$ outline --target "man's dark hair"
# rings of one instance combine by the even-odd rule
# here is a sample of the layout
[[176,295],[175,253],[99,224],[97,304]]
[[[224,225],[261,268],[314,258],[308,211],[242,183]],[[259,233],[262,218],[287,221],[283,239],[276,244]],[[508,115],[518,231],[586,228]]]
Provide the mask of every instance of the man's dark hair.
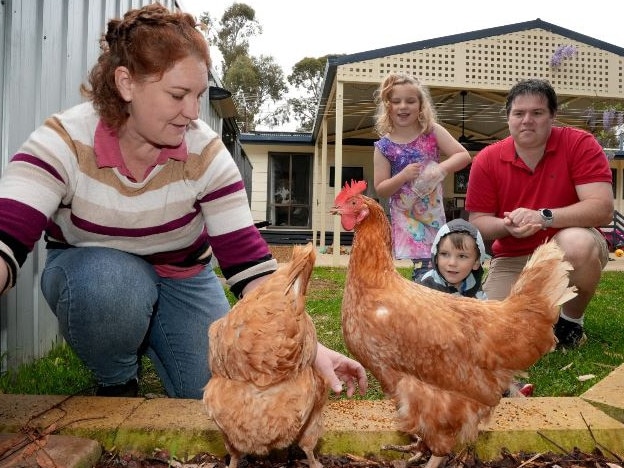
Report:
[[513,102],[517,96],[532,94],[535,95],[540,95],[546,98],[551,115],[556,114],[558,107],[557,96],[555,91],[551,84],[547,80],[539,79],[527,79],[519,82],[513,86],[508,94],[505,106],[506,110],[506,115],[509,116]]

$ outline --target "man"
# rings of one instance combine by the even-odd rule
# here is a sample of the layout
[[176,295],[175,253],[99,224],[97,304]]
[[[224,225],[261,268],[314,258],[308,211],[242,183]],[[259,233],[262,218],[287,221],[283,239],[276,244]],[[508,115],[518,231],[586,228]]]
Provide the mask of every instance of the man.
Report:
[[557,111],[557,96],[551,85],[545,80],[529,79],[517,83],[509,92],[506,102],[506,112],[510,136],[482,150],[473,160],[467,193],[466,208],[470,213],[469,219],[480,231],[485,239],[492,240],[493,259],[483,288],[489,299],[499,300],[506,297],[531,253],[547,239],[554,237],[565,252],[565,257],[574,268],[570,275],[570,283],[578,287],[578,296],[563,306],[554,332],[559,341],[558,347],[574,348],[586,341],[583,326],[584,312],[598,285],[602,271],[608,260],[608,250],[604,237],[594,228],[611,223],[614,207],[609,163],[602,148],[590,133],[570,127],[553,127]]

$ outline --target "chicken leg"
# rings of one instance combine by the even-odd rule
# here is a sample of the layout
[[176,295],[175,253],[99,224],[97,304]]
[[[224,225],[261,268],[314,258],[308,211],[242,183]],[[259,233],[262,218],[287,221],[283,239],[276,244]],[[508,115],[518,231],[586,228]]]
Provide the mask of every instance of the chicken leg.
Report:
[[[422,457],[424,453],[423,448],[423,443],[421,437],[416,437],[416,441],[410,444],[404,445],[386,445],[382,446],[382,450],[392,450],[412,454],[412,456],[405,462],[408,467],[410,464],[418,462]],[[431,455],[424,468],[437,468],[445,461],[446,457],[444,456],[439,456]]]
[[437,468],[442,465],[445,460],[448,457],[444,456],[436,456],[432,455],[425,466],[425,468]]

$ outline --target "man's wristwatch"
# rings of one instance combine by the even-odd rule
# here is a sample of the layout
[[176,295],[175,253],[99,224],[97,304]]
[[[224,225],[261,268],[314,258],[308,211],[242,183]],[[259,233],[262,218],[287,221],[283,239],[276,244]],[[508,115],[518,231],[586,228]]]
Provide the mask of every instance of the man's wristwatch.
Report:
[[543,209],[539,209],[538,211],[542,219],[543,229],[545,229],[551,226],[553,222],[553,213],[550,209],[544,208]]

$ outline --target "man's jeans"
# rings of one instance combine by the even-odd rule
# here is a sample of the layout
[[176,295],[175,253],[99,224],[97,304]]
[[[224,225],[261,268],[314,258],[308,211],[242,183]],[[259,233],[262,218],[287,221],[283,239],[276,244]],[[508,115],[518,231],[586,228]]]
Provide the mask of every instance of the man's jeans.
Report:
[[221,283],[210,265],[194,277],[182,279],[161,278],[155,272],[152,266],[141,258],[115,249],[96,247],[74,248],[49,250],[41,281],[43,294],[59,321],[61,333],[72,348],[94,374],[99,385],[119,385],[137,377],[141,354],[145,352],[152,361],[169,396],[200,399],[210,376],[208,365],[208,329],[212,322],[225,315],[230,308]]

